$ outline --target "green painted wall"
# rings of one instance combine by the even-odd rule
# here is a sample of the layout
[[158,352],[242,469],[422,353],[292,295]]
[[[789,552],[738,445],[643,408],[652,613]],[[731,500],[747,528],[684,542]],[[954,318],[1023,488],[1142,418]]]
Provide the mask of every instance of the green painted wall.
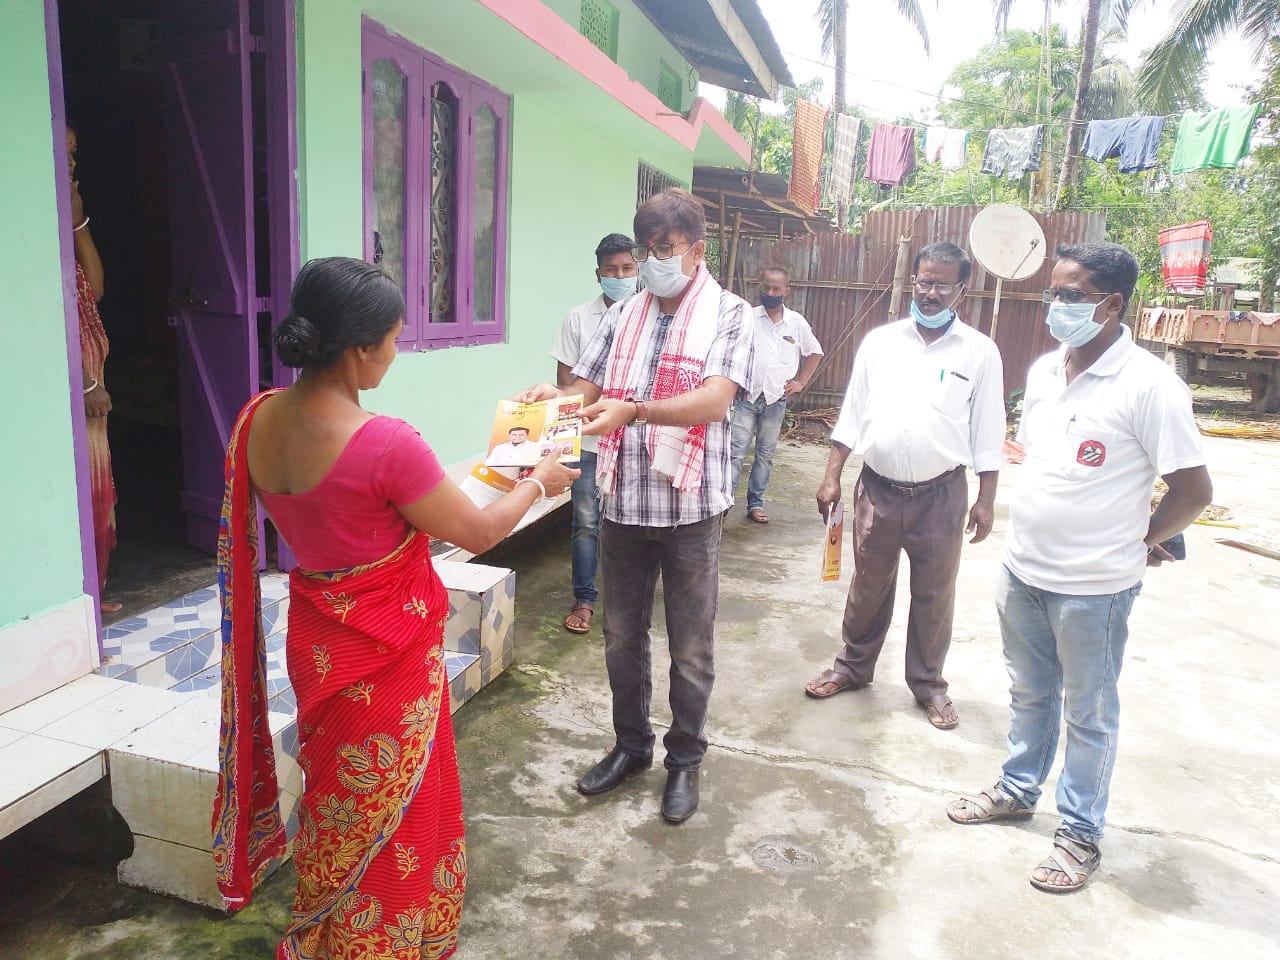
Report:
[[[416,22],[419,12],[389,0],[369,0],[369,14],[426,49],[512,94],[508,242],[507,343],[400,355],[379,389],[364,396],[368,408],[405,418],[418,427],[446,464],[482,452],[497,400],[555,375],[549,350],[567,309],[598,294],[592,252],[603,234],[629,230],[635,206],[637,162],[642,159],[687,182],[692,176],[692,154],[623,108],[577,74],[467,0],[439,0],[451,13]],[[308,113],[301,120],[301,205],[304,258],[340,254],[360,256],[362,220],[359,71],[360,10],[345,0],[304,0],[300,30],[301,97]]]
[[[619,19],[617,63],[634,79],[656,95],[658,88],[659,64],[663,60],[686,80],[690,65],[669,41],[656,29],[646,15],[629,0],[608,0],[618,9]],[[581,19],[581,0],[541,0],[544,4],[553,10],[577,30]],[[683,88],[682,109],[687,112],[695,95],[686,81]]]
[[6,185],[0,191],[0,324],[4,331],[4,350],[0,352],[0,410],[5,410],[3,436],[7,462],[0,483],[0,545],[0,627],[81,596],[83,579],[67,364],[65,318],[61,271],[43,5],[35,2],[0,3],[0,89],[6,92],[0,103],[0,166]]

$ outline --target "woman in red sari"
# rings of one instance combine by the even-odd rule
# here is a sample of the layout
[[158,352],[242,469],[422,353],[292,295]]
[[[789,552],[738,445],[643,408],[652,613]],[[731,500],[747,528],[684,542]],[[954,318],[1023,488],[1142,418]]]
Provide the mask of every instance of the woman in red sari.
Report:
[[564,493],[578,473],[547,459],[503,498],[481,511],[450,481],[425,441],[404,421],[368,413],[359,405],[359,391],[377,387],[394,358],[405,305],[396,283],[359,259],[328,258],[304,265],[293,288],[290,312],[274,340],[281,362],[303,370],[295,386],[255,397],[240,415],[229,444],[219,558],[223,603],[223,677],[221,769],[214,815],[214,853],[220,887],[231,910],[247,905],[256,879],[284,846],[266,705],[265,656],[258,591],[255,495],[300,561],[291,573],[287,648],[288,668],[295,695],[304,786],[293,853],[299,876],[292,921],[276,955],[283,960],[339,960],[343,958],[445,959],[455,951],[466,873],[462,812],[442,643],[449,602],[427,549],[432,535],[479,554],[501,540],[540,496]]
[[109,343],[97,306],[104,293],[104,269],[90,230],[90,218],[85,212],[76,175],[78,140],[76,131],[68,125],[66,129],[71,203],[71,227],[74,250],[88,456],[100,613],[117,614],[122,608],[120,601],[103,597],[110,555],[116,544],[116,491],[113,478],[107,426],[112,404],[106,388],[105,361],[109,351]]

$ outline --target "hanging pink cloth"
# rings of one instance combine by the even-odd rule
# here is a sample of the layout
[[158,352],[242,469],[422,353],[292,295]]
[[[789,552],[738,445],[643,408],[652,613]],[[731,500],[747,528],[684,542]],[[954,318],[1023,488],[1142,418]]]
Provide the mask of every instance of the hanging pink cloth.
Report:
[[865,169],[864,178],[886,188],[899,186],[914,172],[916,161],[915,127],[877,123],[872,130]]

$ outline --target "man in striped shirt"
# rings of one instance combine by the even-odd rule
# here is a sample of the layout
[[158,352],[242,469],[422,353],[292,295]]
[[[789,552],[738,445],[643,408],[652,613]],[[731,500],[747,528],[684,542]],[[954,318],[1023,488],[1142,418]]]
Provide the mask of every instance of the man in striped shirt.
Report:
[[578,789],[588,796],[607,792],[651,765],[655,738],[649,718],[651,679],[649,626],[658,578],[662,576],[669,648],[671,726],[664,738],[668,775],[661,808],[665,820],[683,823],[698,807],[698,772],[708,744],[703,730],[714,677],[713,643],[722,516],[732,504],[729,408],[753,383],[754,328],[748,303],[718,286],[705,267],[705,219],[699,202],[690,193],[672,188],[649,199],[635,214],[636,258],[645,292],[609,309],[573,370],[574,381],[561,389],[541,384],[519,398],[527,401],[583,393],[585,433],[601,436],[597,478],[602,496],[601,565],[605,597],[605,657],[612,693],[616,743],[606,756],[578,781]]

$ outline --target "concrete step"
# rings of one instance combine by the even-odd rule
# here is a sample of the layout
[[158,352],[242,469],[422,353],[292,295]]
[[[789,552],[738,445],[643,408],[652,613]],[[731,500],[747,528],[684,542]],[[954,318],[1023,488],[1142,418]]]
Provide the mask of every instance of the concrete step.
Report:
[[[0,716],[0,769],[23,769],[23,778],[6,781],[0,796],[0,836],[26,823],[108,774],[113,802],[134,833],[134,854],[118,866],[121,882],[221,909],[210,853],[212,799],[216,789],[220,716],[220,609],[216,586],[196,591],[139,616],[112,625],[104,633],[104,663],[97,672]],[[449,594],[450,608],[444,644],[452,710],[456,711],[512,663],[515,575],[511,570],[456,560],[434,561]],[[288,577],[270,574],[262,579],[268,670],[269,717],[276,754],[282,813],[292,838],[303,781],[297,758],[296,705],[285,662],[288,597]]]

